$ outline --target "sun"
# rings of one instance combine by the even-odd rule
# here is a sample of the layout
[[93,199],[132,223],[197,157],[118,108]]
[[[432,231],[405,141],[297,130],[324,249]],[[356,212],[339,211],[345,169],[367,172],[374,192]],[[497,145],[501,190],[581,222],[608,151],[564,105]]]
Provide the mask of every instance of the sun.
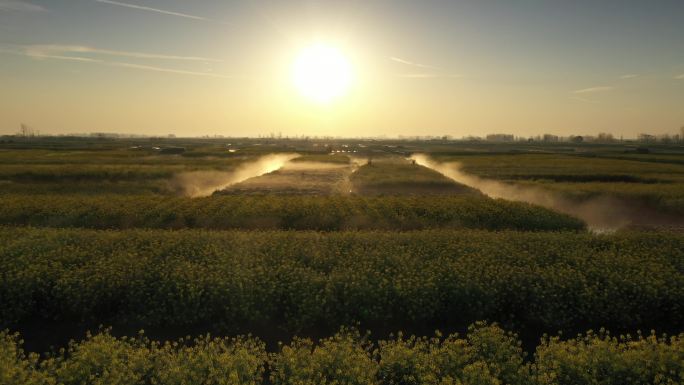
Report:
[[353,72],[349,61],[343,53],[334,47],[323,44],[316,44],[304,48],[295,59],[292,70],[292,80],[299,93],[310,101],[321,104],[328,104],[346,93],[351,85],[353,78]]

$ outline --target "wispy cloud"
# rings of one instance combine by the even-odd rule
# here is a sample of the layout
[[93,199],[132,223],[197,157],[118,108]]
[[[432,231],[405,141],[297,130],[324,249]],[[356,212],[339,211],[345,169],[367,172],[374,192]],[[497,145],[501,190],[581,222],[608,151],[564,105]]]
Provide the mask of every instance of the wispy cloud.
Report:
[[222,60],[212,58],[191,56],[183,56],[136,52],[99,49],[85,46],[71,45],[31,45],[25,47],[25,51],[28,56],[37,57],[42,57],[54,55],[61,55],[65,56],[70,53],[83,54],[88,54],[114,56],[143,59],[173,60],[184,61],[219,62]]
[[390,60],[399,63],[403,64],[420,68],[433,69],[438,69],[438,67],[430,65],[415,62],[403,59],[396,57],[389,57]]
[[[132,52],[104,50],[89,47],[77,46],[40,45],[38,46],[28,46],[11,49],[0,47],[0,53],[11,54],[25,56],[38,60],[53,60],[70,61],[103,65],[105,66],[125,68],[148,71],[184,75],[221,78],[231,78],[230,76],[209,72],[204,72],[157,66],[147,65],[135,63],[119,61],[112,61],[99,58],[81,56],[67,55],[70,53],[75,53],[79,52],[142,59],[151,59],[203,61],[217,61],[219,60],[198,57],[184,56],[162,55]],[[45,48],[50,46],[50,50]]]
[[684,74],[680,74],[680,75],[675,76],[675,79],[682,80],[684,80]]
[[614,89],[614,87],[610,86],[596,86],[594,87],[586,88],[573,91],[572,92],[572,93],[577,94],[583,94],[592,93],[605,92],[610,91]]
[[585,103],[595,104],[599,104],[600,102],[596,100],[593,100],[574,96],[576,97],[570,97],[571,100],[577,101]]
[[208,18],[189,14],[178,12],[171,11],[155,8],[133,4],[110,0],[93,0],[99,3],[101,3],[124,7],[133,9],[145,11],[154,12],[167,15],[197,20],[210,20]]
[[25,1],[15,0],[0,0],[0,11],[9,11],[32,12],[38,12],[47,11],[44,7],[30,3]]
[[391,61],[405,65],[430,71],[414,73],[407,73],[397,74],[396,76],[401,78],[418,79],[456,78],[460,78],[463,76],[459,74],[452,74],[444,73],[439,67],[431,65],[416,62],[404,59],[397,57],[388,57]]
[[408,73],[406,74],[398,74],[397,77],[404,78],[424,79],[445,78],[460,78],[464,76],[457,74],[446,74],[424,73]]
[[112,66],[151,71],[185,75],[212,77],[222,78],[226,79],[231,78],[230,76],[218,74],[207,72],[202,72],[182,70],[169,68],[152,66],[142,65],[132,63],[118,62],[106,62],[105,64]]
[[639,76],[638,74],[625,74],[620,77],[620,79],[631,79],[635,78]]
[[88,62],[97,63],[101,63],[105,61],[96,59],[83,57],[67,56],[61,55],[39,54],[37,55],[26,55],[36,59],[52,59],[69,61]]

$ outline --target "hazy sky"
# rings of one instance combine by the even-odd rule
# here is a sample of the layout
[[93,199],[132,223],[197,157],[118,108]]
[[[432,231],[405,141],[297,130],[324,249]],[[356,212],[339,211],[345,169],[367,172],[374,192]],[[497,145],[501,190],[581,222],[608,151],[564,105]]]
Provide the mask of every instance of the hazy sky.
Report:
[[[402,0],[327,1],[239,0],[0,0],[0,133],[15,133],[21,121],[45,133],[109,132],[190,135],[218,134],[255,136],[259,134],[364,136],[387,135],[482,135],[499,131],[521,135],[609,132],[630,137],[640,132],[675,133],[684,123],[684,0],[480,0],[452,1]],[[318,41],[342,51],[353,67],[354,79],[347,94],[327,105],[317,105],[300,96],[292,84],[291,67],[300,50]]]

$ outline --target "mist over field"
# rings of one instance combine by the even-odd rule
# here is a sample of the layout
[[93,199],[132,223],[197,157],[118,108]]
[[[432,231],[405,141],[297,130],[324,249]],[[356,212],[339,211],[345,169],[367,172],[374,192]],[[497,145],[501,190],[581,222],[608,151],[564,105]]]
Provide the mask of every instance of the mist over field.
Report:
[[435,170],[458,182],[477,189],[489,196],[494,198],[525,202],[545,207],[580,218],[594,231],[614,231],[630,225],[647,225],[652,226],[682,223],[681,219],[649,208],[638,202],[632,202],[609,195],[605,195],[582,200],[572,199],[559,193],[555,193],[540,187],[533,187],[496,181],[483,178],[463,172],[461,163],[451,162],[444,163],[433,160],[425,154],[415,154],[410,157],[420,164]]
[[281,168],[289,161],[297,157],[297,154],[268,154],[254,160],[246,162],[239,166],[233,171],[228,172],[216,171],[196,171],[184,172],[176,174],[173,179],[169,182],[172,189],[180,191],[182,195],[196,198],[209,196],[215,192],[248,179],[272,172]]

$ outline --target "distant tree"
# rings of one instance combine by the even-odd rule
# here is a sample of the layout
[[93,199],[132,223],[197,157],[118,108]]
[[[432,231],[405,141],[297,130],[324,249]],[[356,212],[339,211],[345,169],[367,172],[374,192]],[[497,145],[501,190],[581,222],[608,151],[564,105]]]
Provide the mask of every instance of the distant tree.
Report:
[[34,129],[27,125],[23,123],[21,123],[18,135],[19,136],[26,138],[30,137],[34,137],[36,135],[36,131]]
[[28,131],[29,129],[25,124],[21,123],[20,126],[19,132],[19,136],[26,137],[28,136]]
[[599,133],[597,140],[597,141],[604,142],[613,142],[614,140],[614,138],[612,134],[608,133]]

